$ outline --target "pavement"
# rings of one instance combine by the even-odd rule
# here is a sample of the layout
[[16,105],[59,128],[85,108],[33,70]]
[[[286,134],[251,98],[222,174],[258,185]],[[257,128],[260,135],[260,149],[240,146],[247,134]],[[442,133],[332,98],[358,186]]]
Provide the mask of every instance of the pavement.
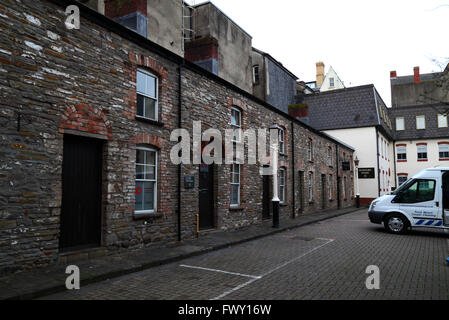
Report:
[[[150,247],[133,251],[126,250],[105,256],[74,263],[80,268],[81,287],[91,284],[111,279],[183,260],[251,241],[277,234],[336,217],[360,210],[353,207],[339,210],[331,210],[302,215],[294,219],[281,219],[279,229],[272,229],[272,221],[264,221],[260,224],[232,231],[218,231],[202,235],[198,239],[188,240],[181,243],[159,247]],[[0,277],[0,300],[12,300],[33,299],[46,296],[60,292],[66,291],[65,282],[68,275],[65,272],[67,264],[59,263],[43,268],[20,272]],[[362,209],[366,218],[366,209]],[[188,297],[180,296],[180,300]],[[214,283],[219,283],[219,280],[214,280]]]
[[[364,209],[279,232],[234,246],[228,247],[108,280],[84,286],[79,290],[68,290],[40,298],[48,300],[203,300],[267,301],[279,300],[449,300],[449,268],[444,260],[448,256],[449,233],[437,229],[417,228],[406,235],[395,235],[387,233],[382,226],[370,223]],[[214,315],[223,315],[218,308]]]

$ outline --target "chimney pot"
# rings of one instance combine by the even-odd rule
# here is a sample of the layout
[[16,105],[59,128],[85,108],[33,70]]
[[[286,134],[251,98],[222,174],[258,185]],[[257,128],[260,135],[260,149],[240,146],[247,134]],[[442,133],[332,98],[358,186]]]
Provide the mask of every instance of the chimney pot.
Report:
[[419,65],[418,67],[414,67],[414,81],[417,85],[418,84],[421,82],[420,77],[420,70]]
[[390,79],[398,78],[397,77],[397,72],[395,71],[391,71],[390,74]]

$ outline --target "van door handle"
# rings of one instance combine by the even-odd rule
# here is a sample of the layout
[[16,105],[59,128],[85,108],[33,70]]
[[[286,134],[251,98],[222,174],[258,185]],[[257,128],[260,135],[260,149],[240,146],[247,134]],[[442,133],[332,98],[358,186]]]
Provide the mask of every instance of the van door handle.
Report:
[[439,207],[439,202],[437,200],[436,205],[436,207]]

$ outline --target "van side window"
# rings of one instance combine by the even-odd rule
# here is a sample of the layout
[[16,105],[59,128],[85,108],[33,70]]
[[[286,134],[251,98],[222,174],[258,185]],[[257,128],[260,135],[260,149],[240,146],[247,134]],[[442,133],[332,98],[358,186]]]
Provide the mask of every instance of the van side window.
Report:
[[430,180],[421,179],[417,180],[406,189],[400,193],[400,203],[416,203],[430,201],[434,200],[435,184],[435,180]]

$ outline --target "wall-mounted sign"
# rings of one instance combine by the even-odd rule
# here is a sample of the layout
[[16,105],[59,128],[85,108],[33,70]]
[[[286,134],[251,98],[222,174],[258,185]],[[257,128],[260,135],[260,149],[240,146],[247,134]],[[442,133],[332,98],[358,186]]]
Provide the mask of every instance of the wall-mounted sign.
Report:
[[342,162],[342,170],[345,171],[350,171],[350,162]]
[[375,177],[375,168],[359,168],[358,171],[358,178],[361,179],[374,179]]
[[194,176],[186,176],[184,177],[185,183],[185,189],[194,189],[195,185],[194,180],[195,182]]

